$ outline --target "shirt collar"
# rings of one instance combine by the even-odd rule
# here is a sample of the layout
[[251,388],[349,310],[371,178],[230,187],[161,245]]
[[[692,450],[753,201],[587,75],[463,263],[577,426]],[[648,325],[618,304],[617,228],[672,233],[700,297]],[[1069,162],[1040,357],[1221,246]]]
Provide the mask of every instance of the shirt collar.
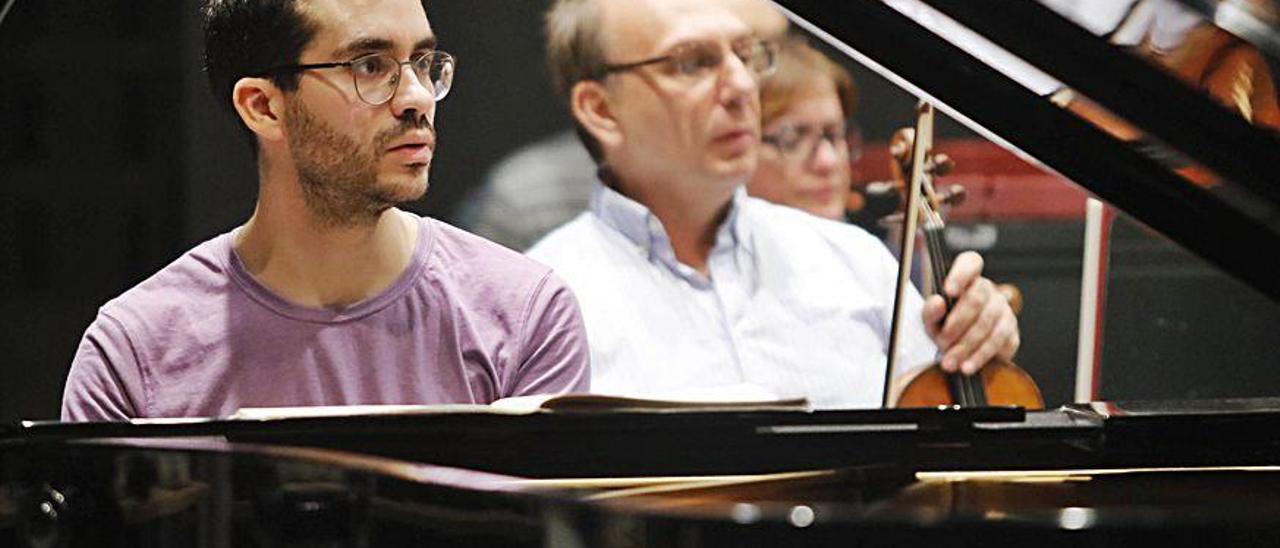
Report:
[[[606,224],[621,234],[651,257],[657,257],[673,266],[677,264],[670,241],[659,219],[645,206],[605,185],[598,185],[595,189],[590,203],[591,211]],[[712,253],[749,247],[751,240],[747,231],[747,223],[742,221],[744,204],[748,201],[745,186],[740,186],[735,190],[728,214],[717,232],[717,241]]]

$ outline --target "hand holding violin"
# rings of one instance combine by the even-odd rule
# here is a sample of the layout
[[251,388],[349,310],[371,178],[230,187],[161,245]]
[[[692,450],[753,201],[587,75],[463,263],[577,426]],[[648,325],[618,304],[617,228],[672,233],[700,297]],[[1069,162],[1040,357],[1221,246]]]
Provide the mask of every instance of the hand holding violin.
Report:
[[945,299],[940,295],[932,295],[926,299],[922,315],[927,331],[943,354],[941,365],[944,371],[951,373],[958,372],[973,374],[995,357],[1010,361],[1021,343],[1017,320],[1008,300],[992,281],[981,276],[984,265],[982,257],[975,252],[965,252],[956,257],[942,289],[955,303],[949,315]]

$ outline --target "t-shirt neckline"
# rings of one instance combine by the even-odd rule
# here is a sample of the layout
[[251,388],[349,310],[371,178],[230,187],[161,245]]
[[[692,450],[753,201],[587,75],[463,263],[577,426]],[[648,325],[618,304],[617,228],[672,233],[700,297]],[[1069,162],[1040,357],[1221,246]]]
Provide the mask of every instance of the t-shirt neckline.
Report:
[[307,307],[288,300],[278,295],[262,284],[250,274],[234,248],[235,237],[243,227],[239,227],[223,235],[220,247],[220,254],[233,281],[253,300],[276,314],[299,321],[330,324],[355,321],[381,310],[397,300],[414,286],[419,276],[423,275],[432,242],[433,231],[429,219],[419,217],[419,235],[410,263],[391,286],[379,294],[345,307],[332,309]]

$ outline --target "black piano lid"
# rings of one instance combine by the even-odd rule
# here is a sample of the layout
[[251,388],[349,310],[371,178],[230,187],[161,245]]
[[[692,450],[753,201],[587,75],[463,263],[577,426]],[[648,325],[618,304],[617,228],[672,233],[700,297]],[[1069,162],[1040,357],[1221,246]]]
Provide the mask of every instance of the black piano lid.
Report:
[[1197,187],[1161,164],[1127,146],[1090,123],[1057,106],[879,1],[776,0],[797,24],[852,57],[875,59],[871,67],[919,96],[928,98],[957,120],[1057,172],[1275,300],[1280,300],[1280,280],[1259,256],[1260,251],[1280,249],[1280,178],[1273,164],[1280,152],[1276,134],[1253,126],[1154,67],[1121,51],[1032,0],[981,2],[922,0],[931,6],[1052,77],[1079,91],[1146,132],[1230,181],[1213,191]]
[[1280,200],[1280,177],[1272,162],[1279,150],[1275,134],[1250,124],[1146,61],[1118,51],[1116,47],[1033,0],[1000,1],[996,10],[989,4],[949,0],[923,0],[932,6],[1090,97],[1178,149],[1188,151],[1203,163],[1273,202]]
[[[480,413],[458,413],[277,419],[268,421],[195,420],[128,423],[24,423],[8,443],[68,441],[95,438],[219,437],[233,442],[338,449],[391,458],[532,478],[666,476],[748,474],[856,466],[887,461],[926,467],[987,466],[1009,460],[1066,465],[1064,458],[1081,458],[1094,465],[1094,455],[1086,449],[1098,446],[1100,432],[1096,418],[1060,410],[1032,414],[1014,408],[916,409],[791,412],[584,413],[547,412],[517,416]],[[1030,454],[1042,454],[1046,460],[1026,460]]]
[[338,449],[389,458],[531,478],[731,475],[842,468],[890,463],[904,470],[1045,469],[1150,466],[1230,466],[1275,463],[1280,456],[1280,442],[1268,432],[1280,430],[1280,400],[1180,404],[1176,413],[1152,413],[1135,418],[1102,408],[1072,407],[1034,413],[1002,408],[951,410],[914,409],[798,412],[644,413],[542,413],[531,415],[455,414],[301,418],[260,421],[205,420],[164,423],[25,423],[19,434],[0,440],[0,447],[26,443],[55,443],[93,438],[158,438],[213,437],[243,443]]

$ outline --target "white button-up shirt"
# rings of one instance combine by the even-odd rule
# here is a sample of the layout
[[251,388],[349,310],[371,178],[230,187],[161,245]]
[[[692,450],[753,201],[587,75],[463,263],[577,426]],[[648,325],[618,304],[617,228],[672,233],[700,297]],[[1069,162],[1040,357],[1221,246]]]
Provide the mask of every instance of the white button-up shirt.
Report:
[[[860,229],[750,197],[739,188],[710,255],[706,275],[678,262],[662,224],[646,207],[602,185],[593,194],[590,210],[547,236],[529,251],[529,255],[553,267],[577,294],[585,320],[592,359],[592,391],[637,397],[668,398],[733,386],[755,386],[778,398],[803,397],[818,408],[878,407],[881,403],[898,263],[881,242]],[[922,300],[913,288],[906,300],[898,375],[933,361],[938,355],[920,320]]]

